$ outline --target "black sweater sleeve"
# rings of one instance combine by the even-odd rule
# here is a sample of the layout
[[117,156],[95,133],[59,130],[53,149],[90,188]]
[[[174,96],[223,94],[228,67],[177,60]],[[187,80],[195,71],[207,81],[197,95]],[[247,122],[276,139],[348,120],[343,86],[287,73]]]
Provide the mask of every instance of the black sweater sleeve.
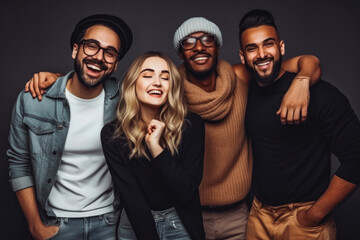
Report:
[[203,120],[201,117],[193,113],[189,113],[186,121],[185,122],[185,128],[183,132],[182,139],[179,151],[179,157],[175,157],[166,149],[154,159],[153,158],[152,163],[161,175],[174,203],[178,206],[185,204],[194,198],[194,194],[198,194],[198,188],[202,179],[203,168],[204,148],[205,128]]
[[136,236],[138,240],[159,239],[154,220],[149,206],[143,194],[141,187],[138,183],[128,163],[128,158],[124,149],[124,142],[119,139],[111,139],[114,132],[114,124],[108,124],[102,129],[101,138],[103,150],[114,185],[115,188],[122,189],[118,191],[120,196],[121,205],[126,209],[129,220],[134,230]]
[[323,86],[322,91],[312,100],[319,104],[320,104],[319,111],[315,114],[319,117],[320,127],[330,144],[332,151],[339,159],[340,165],[335,174],[339,177],[349,182],[356,184],[360,184],[360,124],[359,120],[352,109],[348,100],[339,90],[330,84],[325,82],[321,82],[318,84]]

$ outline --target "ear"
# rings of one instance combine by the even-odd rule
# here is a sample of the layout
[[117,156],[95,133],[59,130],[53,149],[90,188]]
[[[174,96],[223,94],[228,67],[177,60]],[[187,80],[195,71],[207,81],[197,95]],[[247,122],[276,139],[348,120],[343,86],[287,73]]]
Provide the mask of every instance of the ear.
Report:
[[285,55],[285,44],[283,40],[281,40],[280,43],[280,52],[282,56]]
[[242,64],[246,64],[245,63],[244,55],[242,50],[239,50],[239,54],[240,60]]
[[181,60],[184,60],[184,56],[182,52],[183,51],[179,52],[179,56]]
[[118,60],[115,64],[114,69],[114,71],[116,71],[118,66],[119,61]]
[[73,44],[72,57],[74,59],[75,59],[79,49],[79,45],[75,43]]

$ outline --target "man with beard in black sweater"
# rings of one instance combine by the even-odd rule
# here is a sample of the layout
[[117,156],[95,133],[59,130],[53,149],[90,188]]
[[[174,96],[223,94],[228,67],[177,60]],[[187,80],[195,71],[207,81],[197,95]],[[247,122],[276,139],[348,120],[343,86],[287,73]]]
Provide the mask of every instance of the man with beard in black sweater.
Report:
[[[254,159],[253,180],[254,202],[248,219],[247,234],[247,239],[336,239],[336,228],[330,213],[355,190],[360,182],[360,124],[347,99],[340,91],[330,84],[321,80],[310,89],[311,101],[309,105],[307,122],[297,125],[282,125],[274,113],[295,75],[281,68],[281,61],[285,51],[285,46],[279,35],[271,13],[263,10],[254,10],[249,12],[244,16],[239,25],[240,53],[241,62],[246,65],[252,76],[249,92],[246,116],[246,127],[248,135],[251,139]],[[340,160],[340,165],[330,182],[331,153],[335,154]]]

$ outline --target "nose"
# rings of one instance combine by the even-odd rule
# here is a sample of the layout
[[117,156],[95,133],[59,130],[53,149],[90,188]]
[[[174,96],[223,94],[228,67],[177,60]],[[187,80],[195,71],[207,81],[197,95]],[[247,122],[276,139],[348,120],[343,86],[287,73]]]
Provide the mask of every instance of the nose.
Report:
[[103,49],[99,49],[99,50],[96,54],[91,57],[94,58],[100,61],[103,61],[104,59],[104,50]]
[[152,85],[155,86],[161,86],[161,82],[160,77],[156,76],[153,78]]
[[196,42],[194,49],[195,50],[199,51],[203,51],[205,48],[205,46],[201,43],[200,39],[197,39]]
[[261,47],[259,47],[258,52],[258,57],[260,58],[264,58],[266,55],[266,51]]

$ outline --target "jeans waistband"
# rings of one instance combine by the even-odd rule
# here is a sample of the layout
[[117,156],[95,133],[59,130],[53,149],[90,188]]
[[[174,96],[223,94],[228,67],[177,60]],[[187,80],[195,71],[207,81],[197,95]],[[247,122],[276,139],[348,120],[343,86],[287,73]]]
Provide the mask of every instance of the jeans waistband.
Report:
[[158,211],[154,210],[151,210],[151,212],[153,216],[155,221],[159,221],[171,216],[177,216],[177,213],[174,207],[171,207],[171,208],[163,210]]
[[59,224],[62,220],[64,223],[68,223],[70,221],[85,221],[98,220],[102,220],[104,217],[105,216],[109,214],[117,214],[120,212],[118,211],[115,211],[111,212],[103,214],[93,216],[85,217],[73,218],[75,217],[57,217],[57,219],[56,223]]

